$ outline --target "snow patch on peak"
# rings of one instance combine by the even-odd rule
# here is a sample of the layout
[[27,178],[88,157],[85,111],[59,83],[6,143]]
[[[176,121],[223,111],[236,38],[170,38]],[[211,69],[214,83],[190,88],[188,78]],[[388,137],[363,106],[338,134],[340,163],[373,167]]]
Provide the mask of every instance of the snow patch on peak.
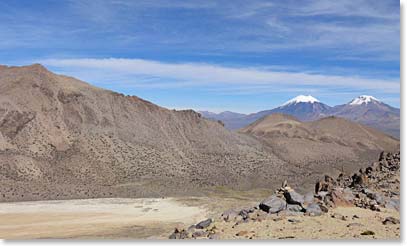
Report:
[[373,101],[375,101],[379,102],[379,100],[372,96],[364,95],[362,95],[358,97],[353,99],[349,104],[352,105],[358,105],[367,104]]
[[306,95],[300,95],[288,101],[282,105],[280,106],[284,106],[292,104],[303,103],[311,103],[318,102],[320,101],[310,95],[304,96]]

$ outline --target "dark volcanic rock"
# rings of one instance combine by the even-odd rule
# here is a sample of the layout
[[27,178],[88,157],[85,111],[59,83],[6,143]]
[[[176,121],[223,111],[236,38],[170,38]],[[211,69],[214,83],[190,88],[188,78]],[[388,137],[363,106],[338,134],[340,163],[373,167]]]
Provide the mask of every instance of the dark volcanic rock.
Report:
[[304,209],[299,205],[287,204],[287,210],[293,212],[304,212]]
[[284,191],[284,196],[288,204],[293,204],[298,205],[302,207],[305,200],[303,195],[302,195],[298,193],[294,190],[290,188],[289,188]]
[[264,200],[259,204],[259,208],[264,211],[268,213],[277,213],[281,211],[286,209],[287,205],[286,201],[274,195]]
[[322,215],[323,212],[320,206],[316,203],[311,203],[313,204],[309,204],[306,208],[306,214],[310,215],[311,216],[317,216]]
[[205,231],[197,231],[193,233],[192,232],[192,237],[195,238],[203,237],[207,237],[209,233]]
[[181,230],[180,232],[180,230],[176,228],[173,233],[169,236],[169,239],[184,239],[188,238],[188,234],[185,230]]
[[198,229],[202,229],[206,228],[212,223],[212,219],[210,217],[209,219],[199,222],[195,227]]
[[238,212],[233,209],[230,209],[222,213],[221,217],[224,221],[228,222],[234,220],[235,220],[238,215]]

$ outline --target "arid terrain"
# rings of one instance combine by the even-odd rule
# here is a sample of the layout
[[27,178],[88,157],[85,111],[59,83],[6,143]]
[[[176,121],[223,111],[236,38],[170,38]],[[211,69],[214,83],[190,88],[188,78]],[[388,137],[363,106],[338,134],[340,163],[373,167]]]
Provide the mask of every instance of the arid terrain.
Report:
[[[399,141],[388,136],[370,130],[367,139],[358,131],[366,128],[354,123],[329,119],[319,121],[318,126],[327,121],[339,121],[343,127],[333,133],[334,128],[321,127],[328,130],[313,136],[310,132],[305,135],[297,134],[302,128],[294,128],[295,139],[284,124],[279,126],[281,134],[278,139],[268,142],[253,131],[238,133],[227,130],[219,123],[204,119],[200,114],[190,110],[179,111],[166,109],[134,96],[129,96],[98,88],[73,78],[52,73],[39,64],[21,67],[0,67],[0,183],[0,201],[23,201],[57,199],[116,197],[146,197],[202,195],[202,188],[216,186],[226,186],[241,190],[274,187],[290,176],[294,187],[311,186],[315,179],[326,173],[335,174],[344,167],[349,173],[367,165],[382,151],[398,151]],[[344,128],[356,130],[343,135]],[[324,151],[314,152],[322,146]]]
[[[236,132],[226,129],[221,122],[207,120],[193,110],[169,110],[134,96],[129,96],[98,88],[73,78],[55,74],[38,64],[21,67],[0,66],[0,202],[0,238],[166,238],[176,228],[184,228],[201,220],[209,224],[197,231],[176,230],[171,238],[212,238],[217,239],[248,238],[361,238],[358,230],[378,231],[384,217],[392,217],[395,225],[384,225],[386,230],[369,235],[373,238],[399,238],[398,216],[399,204],[399,178],[380,187],[383,175],[394,178],[399,168],[399,155],[380,156],[380,168],[384,168],[384,172],[365,173],[372,179],[367,188],[387,189],[382,201],[371,204],[373,193],[350,186],[356,182],[353,173],[362,170],[375,161],[383,151],[399,152],[399,140],[366,126],[336,117],[329,117],[310,122],[302,122],[290,116],[279,114],[267,116]],[[301,202],[295,208],[302,219],[290,219],[293,214],[260,212],[258,201],[270,196],[283,181],[288,181],[292,188],[282,187],[283,193],[293,189],[319,201],[314,207],[327,208],[317,217],[304,215],[309,207]],[[339,174],[338,183],[329,183],[329,189],[314,193],[315,181]],[[345,205],[352,204],[357,207],[344,207],[336,201],[337,195],[331,188],[346,189],[352,198]],[[256,207],[255,210],[239,210],[232,223],[218,216],[228,208]],[[358,223],[358,229],[348,229],[351,222]],[[340,213],[346,218],[339,221],[333,213]],[[373,205],[381,206],[379,214],[376,207],[371,211]],[[208,222],[204,218],[218,218]]]
[[[170,238],[189,239],[337,239],[385,239],[398,240],[400,236],[400,194],[399,155],[389,155],[383,157],[364,170],[351,176],[340,176],[335,180],[327,176],[318,182],[314,191],[309,191],[303,197],[285,184],[270,197],[275,192],[265,189],[237,191],[223,187],[218,187],[206,190],[206,195],[198,197],[156,198],[111,198],[22,202],[0,203],[0,237],[9,239],[66,238],[85,239],[89,238],[108,239],[127,239],[131,238],[152,239],[166,239]],[[288,203],[282,207],[274,202],[268,203],[274,199]],[[197,225],[203,224],[202,229]],[[266,207],[269,211],[265,212]]]
[[288,173],[288,167],[257,140],[249,136],[232,133],[218,123],[207,120],[192,110],[178,111],[165,109],[134,96],[127,96],[110,91],[97,88],[78,80],[60,75],[53,74],[39,64],[25,67],[0,67],[0,161],[4,164],[0,165],[0,201],[7,201],[108,197],[157,197],[170,194],[182,195],[200,191],[200,187],[231,185],[243,188],[250,188],[274,183],[269,177],[276,175],[275,170]]
[[241,241],[258,240],[270,244],[283,240],[344,241],[386,241],[401,241],[401,123],[402,86],[401,55],[403,1],[333,0],[282,1],[278,0],[34,0],[0,0],[0,239],[7,243],[79,243],[95,240],[102,244],[120,241],[137,244],[144,240],[177,243],[188,240],[201,243],[207,240]]
[[378,161],[354,174],[349,176],[341,174],[335,179],[327,175],[315,184],[315,190],[302,195],[288,185],[286,181],[272,194],[258,203],[254,203],[249,206],[234,206],[215,216],[183,228],[176,228],[169,238],[174,239],[381,239],[400,240],[400,154],[382,153]]
[[311,188],[315,179],[324,174],[338,175],[340,173],[351,173],[356,170],[366,166],[377,159],[378,155],[377,150],[396,150],[400,147],[398,140],[372,128],[333,116],[309,122],[302,122],[292,116],[281,114],[272,114],[261,119],[238,131],[249,135],[254,136],[268,146],[276,156],[288,163],[301,169],[303,175],[293,175],[288,179],[298,188],[303,189],[307,189]]

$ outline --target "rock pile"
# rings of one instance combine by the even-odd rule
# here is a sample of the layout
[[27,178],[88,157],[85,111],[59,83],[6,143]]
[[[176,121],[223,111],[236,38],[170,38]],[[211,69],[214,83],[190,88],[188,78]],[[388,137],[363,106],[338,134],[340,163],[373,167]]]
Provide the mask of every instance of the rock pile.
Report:
[[[260,202],[256,207],[244,208],[240,210],[230,209],[222,213],[219,219],[221,221],[234,223],[233,228],[242,223],[247,223],[251,221],[260,222],[270,217],[275,221],[283,219],[286,216],[318,216],[328,212],[331,208],[347,206],[354,206],[378,211],[382,208],[389,208],[399,210],[400,199],[399,195],[400,185],[400,153],[393,154],[384,152],[380,154],[379,161],[364,169],[360,169],[359,172],[349,176],[341,174],[335,179],[327,175],[321,180],[316,183],[314,192],[310,192],[304,195],[297,192],[284,181],[281,187],[274,192],[274,194]],[[205,238],[214,239],[218,238],[218,232],[211,219],[207,219],[184,230],[175,229],[174,233],[170,237],[170,239],[188,239]],[[395,224],[400,223],[396,218],[388,217],[382,224]],[[345,216],[338,214],[334,214],[330,216],[337,219],[348,220]],[[288,220],[294,224],[298,221],[294,219]],[[357,226],[357,222],[347,226]]]
[[331,177],[327,176],[316,184],[315,189],[316,196],[319,204],[328,208],[340,206],[355,206],[369,209],[380,212],[380,208],[389,208],[399,210],[400,204],[400,176],[399,172],[400,168],[400,152],[395,154],[382,152],[380,155],[379,161],[364,169],[360,169],[358,173],[348,176],[340,174],[336,180]]
[[170,235],[169,239],[193,239],[202,238],[217,239],[216,231],[216,227],[211,225],[213,222],[213,220],[209,218],[209,219],[202,221],[195,225],[191,225],[188,229],[184,229],[180,230],[177,228],[175,228],[174,232]]

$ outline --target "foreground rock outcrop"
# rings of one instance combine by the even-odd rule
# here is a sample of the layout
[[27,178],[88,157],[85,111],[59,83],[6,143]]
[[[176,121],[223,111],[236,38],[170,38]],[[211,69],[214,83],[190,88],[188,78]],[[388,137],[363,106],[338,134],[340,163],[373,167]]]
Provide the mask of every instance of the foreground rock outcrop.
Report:
[[[310,217],[329,216],[323,223],[330,224],[330,219],[348,222],[346,228],[363,228],[370,223],[360,224],[361,215],[353,214],[352,217],[336,212],[341,209],[348,211],[361,211],[357,209],[366,209],[375,213],[383,213],[384,218],[375,224],[390,225],[398,225],[401,220],[387,214],[399,216],[400,202],[400,152],[394,154],[382,152],[378,161],[354,174],[350,175],[341,174],[335,179],[327,175],[316,183],[315,190],[304,195],[297,192],[285,182],[269,197],[260,202],[257,206],[239,209],[229,209],[214,220],[208,219],[211,223],[204,228],[198,227],[194,225],[185,230],[176,229],[170,238],[175,239],[206,238],[224,238],[222,234],[228,229],[217,228],[218,226],[235,228],[248,223],[263,223],[268,227],[270,223],[278,223],[285,220],[292,224],[300,223]],[[241,231],[234,236],[250,235],[244,238],[250,239],[260,232]],[[370,230],[360,232],[359,236],[373,236],[376,234]],[[395,235],[399,235],[399,227],[388,227],[394,230]],[[295,238],[294,235],[288,238]]]
[[400,202],[400,152],[395,154],[382,152],[378,162],[374,162],[371,166],[360,170],[351,176],[347,176],[343,174],[339,175],[336,180],[328,176],[316,184],[315,191],[320,203],[328,207],[343,206],[355,206],[378,211],[382,208],[390,208],[399,210]]

